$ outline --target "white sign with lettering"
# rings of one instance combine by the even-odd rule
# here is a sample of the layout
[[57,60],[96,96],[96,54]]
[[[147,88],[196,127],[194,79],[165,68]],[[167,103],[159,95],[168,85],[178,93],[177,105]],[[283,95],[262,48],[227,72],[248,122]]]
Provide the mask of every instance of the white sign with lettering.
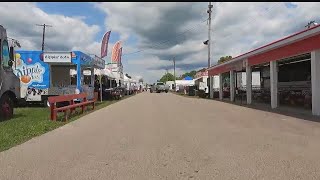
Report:
[[43,56],[43,58],[44,62],[51,63],[71,63],[71,59],[72,57],[71,52],[45,52]]
[[98,67],[100,69],[104,69],[105,65],[105,60],[96,56],[95,56],[93,64],[94,64],[94,66]]

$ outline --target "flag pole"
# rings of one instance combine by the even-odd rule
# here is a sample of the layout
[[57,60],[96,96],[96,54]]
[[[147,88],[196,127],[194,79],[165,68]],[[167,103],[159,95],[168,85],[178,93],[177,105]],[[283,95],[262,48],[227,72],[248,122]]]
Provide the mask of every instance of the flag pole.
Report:
[[[101,59],[102,59],[107,56],[108,46],[109,38],[111,33],[111,29],[110,31],[106,32],[103,37],[102,39],[101,50],[101,57],[100,55]],[[102,103],[102,91],[103,93],[102,86],[102,74],[100,69],[100,76],[99,74],[100,80],[100,100]]]
[[102,80],[101,82],[102,78],[102,75],[100,71],[100,102],[102,102],[102,91],[103,93],[102,88]]

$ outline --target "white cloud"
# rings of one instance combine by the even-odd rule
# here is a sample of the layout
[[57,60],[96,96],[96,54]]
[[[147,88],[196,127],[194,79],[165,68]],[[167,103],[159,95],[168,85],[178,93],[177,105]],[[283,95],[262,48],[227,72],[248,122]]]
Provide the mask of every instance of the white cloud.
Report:
[[[55,26],[47,29],[46,38],[46,46],[51,49],[76,49],[91,53],[100,54],[100,42],[94,42],[95,37],[100,30],[111,30],[120,34],[124,49],[124,54],[143,49],[139,57],[127,55],[123,57],[126,66],[124,68],[129,75],[142,76],[147,80],[154,81],[163,75],[166,67],[172,68],[172,62],[167,61],[176,55],[177,60],[177,74],[182,73],[189,68],[207,67],[207,46],[203,45],[203,41],[207,40],[208,35],[206,22],[200,22],[207,17],[207,2],[177,3],[165,3],[111,2],[107,3],[95,3],[96,7],[107,14],[104,25],[105,29],[101,29],[97,26],[91,26],[84,23],[84,17],[71,17],[49,14],[36,7],[34,3],[5,3],[0,6],[1,23],[8,31],[9,36],[20,40],[24,49],[40,49],[42,29],[34,24],[49,24]],[[222,56],[229,55],[236,56],[292,33],[302,30],[307,23],[312,20],[320,21],[318,14],[320,3],[311,3],[295,2],[296,8],[287,8],[284,3],[256,2],[241,3],[215,2],[213,10],[212,33],[212,65]],[[136,46],[130,45],[128,40],[130,36],[137,40]],[[109,43],[109,57],[113,45]],[[171,41],[159,45],[159,43],[167,40]]]
[[42,35],[42,27],[36,26],[36,24],[48,24],[54,26],[46,28],[45,47],[48,50],[69,50],[77,48],[77,50],[91,51],[87,53],[97,53],[97,42],[94,42],[95,37],[100,29],[97,25],[89,26],[83,21],[84,17],[68,17],[61,15],[49,14],[36,7],[36,3],[3,3],[0,7],[1,24],[7,29],[8,36],[16,39],[20,41],[22,46],[22,49],[33,50],[41,49]]

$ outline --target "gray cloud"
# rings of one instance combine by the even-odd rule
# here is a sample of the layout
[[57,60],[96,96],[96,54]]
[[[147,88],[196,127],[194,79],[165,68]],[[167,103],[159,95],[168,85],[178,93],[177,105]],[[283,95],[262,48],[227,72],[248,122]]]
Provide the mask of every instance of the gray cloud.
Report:
[[[105,22],[106,29],[120,34],[120,38],[123,42],[124,52],[128,53],[143,49],[139,56],[126,56],[127,61],[125,69],[128,73],[136,76],[143,75],[145,80],[152,82],[164,73],[164,68],[170,68],[172,63],[168,61],[174,57],[177,57],[177,73],[182,73],[190,70],[207,66],[207,47],[201,43],[206,40],[208,35],[206,22],[200,22],[207,17],[207,3],[203,2],[169,3],[136,3],[109,2],[107,3],[95,3],[97,8],[107,14]],[[320,7],[320,3],[306,3],[294,2],[295,8],[287,8],[284,3],[243,3],[215,2],[213,11],[212,32],[212,65],[222,56],[229,55],[236,56],[270,42],[304,29],[305,25],[312,20],[319,22],[318,11]],[[23,49],[40,49],[42,29],[34,25],[44,23],[53,25],[53,28],[48,28],[46,36],[46,47],[51,50],[80,50],[88,52],[98,54],[100,49],[100,42],[93,41],[101,28],[94,26],[90,26],[83,22],[83,18],[48,14],[40,9],[33,3],[5,3],[0,6],[1,23],[8,31],[8,35],[21,41]],[[131,36],[138,40],[136,44],[130,44],[127,40]],[[158,43],[169,40],[170,42]],[[113,48],[110,43],[109,48]]]

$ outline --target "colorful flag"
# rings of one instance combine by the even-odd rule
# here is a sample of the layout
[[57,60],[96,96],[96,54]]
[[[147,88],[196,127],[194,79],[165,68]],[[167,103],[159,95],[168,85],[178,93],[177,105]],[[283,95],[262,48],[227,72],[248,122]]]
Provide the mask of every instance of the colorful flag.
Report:
[[119,42],[116,42],[114,46],[113,45],[111,60],[112,63],[118,63],[119,59],[119,52],[121,45],[121,41],[117,41]]
[[122,54],[122,47],[120,48],[118,54],[119,52],[118,59],[118,66],[119,66],[122,64],[121,60]]
[[111,32],[112,31],[109,31],[105,33],[102,40],[101,49],[101,58],[105,58],[103,57],[107,56],[108,44],[109,39]]

